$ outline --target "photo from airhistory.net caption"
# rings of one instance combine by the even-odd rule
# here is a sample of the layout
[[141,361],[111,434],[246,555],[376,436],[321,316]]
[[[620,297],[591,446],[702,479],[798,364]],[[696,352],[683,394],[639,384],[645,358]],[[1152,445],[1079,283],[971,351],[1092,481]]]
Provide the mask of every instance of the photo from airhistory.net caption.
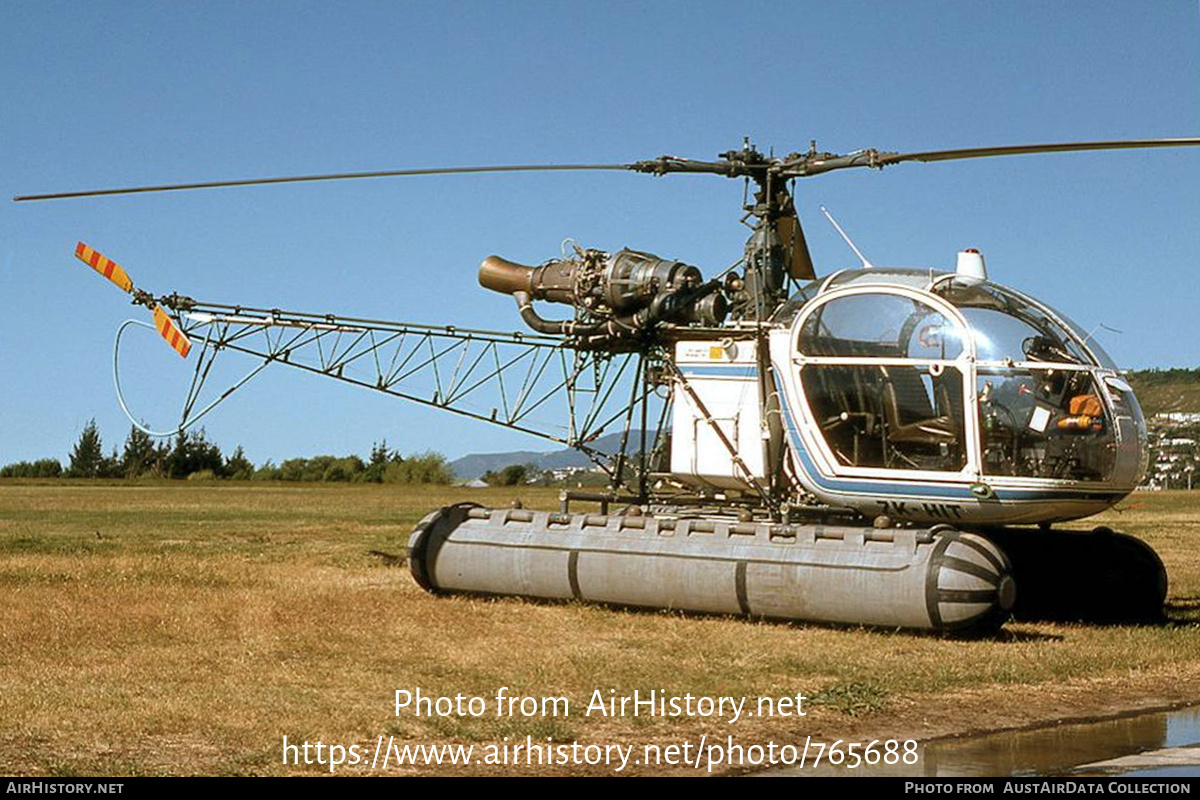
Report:
[[[504,737],[498,744],[424,744],[396,741],[395,735],[380,735],[375,742],[330,743],[319,741],[289,741],[285,735],[281,746],[284,765],[326,765],[331,773],[344,766],[367,766],[371,769],[408,766],[471,765],[527,767],[604,765],[619,774],[631,766],[686,767],[710,773],[747,767],[818,766],[823,762],[853,769],[861,765],[919,764],[918,742],[910,739],[861,742],[821,741],[807,735],[801,742],[740,743],[731,732],[723,737],[703,734],[696,740],[685,738],[675,744],[591,743],[556,741],[553,736]],[[586,717],[692,717],[713,719],[732,726],[744,717],[804,717],[804,695],[753,698],[726,696],[669,695],[661,690],[635,690],[630,694],[618,694],[615,689],[594,689],[585,708],[573,711]],[[476,695],[430,696],[418,688],[395,691],[395,713],[429,717],[571,717],[571,702],[567,696],[521,696],[512,694],[507,686],[498,688],[491,699]]]

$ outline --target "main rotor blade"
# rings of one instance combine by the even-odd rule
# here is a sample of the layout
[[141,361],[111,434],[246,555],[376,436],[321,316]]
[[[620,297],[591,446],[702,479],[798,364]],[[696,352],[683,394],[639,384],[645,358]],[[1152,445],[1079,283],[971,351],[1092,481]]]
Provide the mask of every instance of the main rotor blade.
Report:
[[1176,138],[1040,144],[955,149],[904,153],[888,152],[870,149],[844,154],[820,153],[795,153],[785,159],[767,159],[752,150],[741,153],[722,154],[723,160],[715,162],[696,161],[668,156],[627,164],[564,164],[472,166],[275,177],[158,185],[17,196],[12,199],[17,202],[259,185],[391,177],[494,173],[574,171],[635,171],[660,175],[677,172],[709,173],[731,177],[751,176],[770,172],[784,179],[806,177],[852,167],[881,167],[907,161],[931,162],[1010,155],[1100,150],[1200,146],[1200,138]]
[[601,170],[622,171],[631,169],[633,165],[623,164],[557,164],[545,165],[476,166],[420,169],[294,176],[173,184],[29,195],[19,195],[12,198],[15,202],[160,192],[213,188],[371,178],[413,176],[517,172],[535,172]]
[[1200,138],[1175,138],[1060,143],[971,148],[905,153],[880,153],[877,163],[881,166],[906,161],[917,161],[928,162],[1011,155],[1098,150],[1131,149],[1169,147],[1200,146]]
[[1152,139],[1056,143],[970,148],[903,153],[867,149],[844,154],[820,153],[814,152],[793,154],[782,161],[778,168],[779,175],[786,178],[808,177],[851,167],[868,167],[877,168],[908,161],[932,162],[1011,155],[1101,150],[1200,146],[1200,138],[1175,138],[1171,139]]

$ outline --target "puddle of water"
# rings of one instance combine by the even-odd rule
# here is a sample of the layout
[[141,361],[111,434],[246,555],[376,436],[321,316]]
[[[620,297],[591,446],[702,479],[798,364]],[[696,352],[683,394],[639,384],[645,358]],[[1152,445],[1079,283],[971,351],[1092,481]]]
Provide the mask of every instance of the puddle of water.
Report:
[[[776,776],[1000,777],[1011,776],[1045,776],[1067,773],[1076,766],[1152,750],[1200,743],[1200,706],[1175,711],[1142,715],[1093,723],[1066,725],[1028,731],[1013,731],[984,736],[935,742],[920,748],[920,760],[916,765],[864,766],[853,769],[822,764],[817,769],[792,767],[773,770],[765,774]],[[1169,767],[1127,772],[1131,776],[1200,776],[1200,765],[1193,767]]]
[[1155,779],[1168,778],[1194,778],[1200,775],[1200,765],[1195,766],[1185,766],[1165,767],[1124,772],[1118,773],[1117,777],[1144,779],[1151,778]]
[[1166,714],[1168,721],[1168,729],[1164,747],[1174,747],[1191,745],[1200,743],[1200,707],[1193,707]]

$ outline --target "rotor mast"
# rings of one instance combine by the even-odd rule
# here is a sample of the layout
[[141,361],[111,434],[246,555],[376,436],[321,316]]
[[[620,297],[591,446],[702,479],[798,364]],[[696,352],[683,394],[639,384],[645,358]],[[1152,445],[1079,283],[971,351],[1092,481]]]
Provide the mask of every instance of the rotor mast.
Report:
[[763,160],[765,168],[751,174],[757,184],[752,203],[744,208],[756,221],[751,235],[745,244],[743,287],[735,295],[734,309],[743,318],[757,321],[768,319],[786,298],[786,282],[789,262],[798,240],[804,251],[803,258],[809,258],[802,231],[787,182],[771,169],[765,158],[747,144],[741,153],[729,152],[724,157],[738,156]]
[[[665,157],[632,165],[630,169],[661,175],[673,172],[707,173],[753,180],[756,186],[751,199],[744,207],[746,222],[753,218],[752,231],[745,244],[742,277],[732,276],[725,287],[733,317],[749,322],[767,321],[787,298],[788,277],[803,280],[814,279],[815,271],[795,208],[789,182],[793,176],[783,170],[802,156],[793,155],[782,161],[762,154],[746,140],[741,149],[720,153],[718,162],[702,162]],[[786,507],[792,493],[783,469],[784,444],[766,327],[759,324],[755,335],[756,343],[759,407],[763,411],[766,473],[764,484],[749,480],[758,490],[773,520],[786,518]],[[816,156],[814,144],[810,149],[809,157]]]
[[[741,149],[719,154],[720,161],[709,162],[666,156],[629,165],[632,170],[661,176],[670,173],[691,173],[714,174],[732,178],[742,177],[754,181],[756,188],[751,202],[744,206],[747,220],[753,218],[752,232],[745,245],[743,277],[730,280],[728,287],[734,315],[743,319],[757,321],[768,319],[786,298],[786,284],[788,276],[803,280],[815,277],[815,272],[792,197],[787,169],[798,157],[794,154],[783,160],[763,155],[747,140]],[[814,147],[808,156],[816,154]]]

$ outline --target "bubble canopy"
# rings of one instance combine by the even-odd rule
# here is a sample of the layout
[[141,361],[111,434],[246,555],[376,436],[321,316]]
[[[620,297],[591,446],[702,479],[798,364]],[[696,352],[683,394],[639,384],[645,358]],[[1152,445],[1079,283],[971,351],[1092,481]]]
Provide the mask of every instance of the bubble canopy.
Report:
[[846,270],[807,286],[781,308],[773,321],[789,329],[804,400],[834,471],[846,474],[883,470],[984,475],[1080,482],[1136,482],[1138,441],[1144,437],[1144,422],[1128,387],[1116,376],[1116,367],[1102,348],[1067,317],[1026,295],[985,280],[919,269]]
[[949,275],[931,284],[930,290],[956,307],[969,325],[978,361],[1039,361],[1095,366],[1116,371],[1115,364],[1099,344],[1061,313],[1016,291],[985,281],[973,281]]
[[[1094,367],[1117,371],[1116,365],[1096,340],[1061,312],[1012,289],[991,282],[965,279],[953,273],[911,268],[845,270],[804,287],[777,311],[773,322],[789,326],[801,310],[820,297],[851,286],[857,289],[899,287],[920,291],[945,300],[961,314],[960,319],[948,318],[916,299],[905,305],[897,295],[882,292],[847,295],[841,302],[823,307],[810,332],[815,334],[817,325],[837,327],[835,337],[847,340],[844,349],[854,349],[853,342],[870,343],[859,355],[877,354],[904,357],[933,357],[933,352],[919,353],[931,347],[930,326],[940,326],[941,339],[956,341],[937,356],[952,359],[962,354],[968,336],[975,352],[971,353],[979,362],[1042,362]],[[897,340],[901,333],[917,333],[918,326],[925,340],[921,347]]]

